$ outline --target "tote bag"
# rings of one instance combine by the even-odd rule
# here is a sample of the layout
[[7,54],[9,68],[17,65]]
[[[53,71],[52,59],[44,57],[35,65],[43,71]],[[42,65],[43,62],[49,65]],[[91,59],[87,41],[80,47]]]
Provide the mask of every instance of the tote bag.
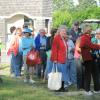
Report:
[[26,64],[30,66],[33,66],[37,64],[41,64],[42,62],[42,61],[39,55],[39,52],[35,50],[31,50],[27,55]]
[[61,88],[62,82],[62,74],[63,73],[59,72],[58,73],[57,64],[53,64],[52,72],[48,74],[48,88],[51,90],[59,90]]

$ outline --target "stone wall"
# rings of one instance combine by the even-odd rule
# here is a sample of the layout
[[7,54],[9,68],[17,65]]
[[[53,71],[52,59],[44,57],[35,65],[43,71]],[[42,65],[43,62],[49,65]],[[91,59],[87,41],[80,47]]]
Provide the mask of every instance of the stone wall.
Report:
[[40,16],[51,17],[51,1],[53,0],[0,0],[0,16],[8,16],[16,12],[21,12],[29,14],[32,16]]
[[[51,23],[52,19],[51,20],[52,16],[52,0],[0,0],[0,33],[2,33],[3,35],[2,41],[5,42],[6,42],[7,37],[6,33],[7,35],[7,22],[8,24],[9,20],[13,20],[12,18],[17,15],[21,16],[22,15],[27,16],[27,17],[32,19],[35,23],[35,28],[37,29],[44,28],[45,26],[45,19],[49,19]],[[51,25],[49,22],[49,31],[50,29],[50,25]],[[1,34],[0,35],[1,37]]]
[[5,34],[5,20],[4,19],[0,19],[0,41],[5,42],[6,38],[4,34]]

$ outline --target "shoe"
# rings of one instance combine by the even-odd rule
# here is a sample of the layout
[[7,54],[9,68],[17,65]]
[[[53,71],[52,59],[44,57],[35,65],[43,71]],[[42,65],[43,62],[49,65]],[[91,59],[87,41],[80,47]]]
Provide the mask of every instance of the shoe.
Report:
[[99,91],[94,91],[92,92],[96,94],[100,93],[100,89]]
[[69,86],[72,85],[72,82],[69,81],[68,84]]
[[15,75],[13,74],[10,75],[11,78],[15,78]]
[[55,90],[55,92],[68,92],[68,88],[60,88],[59,90]]
[[21,79],[21,76],[16,76],[17,79]]
[[27,83],[29,81],[26,79],[24,79],[24,83]]
[[64,90],[64,92],[68,92],[68,88],[66,87],[62,90]]
[[66,84],[64,84],[64,88],[68,88],[68,85]]
[[30,78],[29,83],[31,83],[31,84],[35,83],[35,81],[31,79]]
[[85,91],[85,95],[89,96],[93,95],[93,92],[89,91],[87,91],[89,92]]

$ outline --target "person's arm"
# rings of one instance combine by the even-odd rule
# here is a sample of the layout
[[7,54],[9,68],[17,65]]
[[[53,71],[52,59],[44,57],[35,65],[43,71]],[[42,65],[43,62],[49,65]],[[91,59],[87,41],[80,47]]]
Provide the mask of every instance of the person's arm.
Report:
[[40,36],[38,35],[35,39],[35,46],[36,50],[38,50],[39,52],[41,44],[40,43]]
[[72,40],[69,40],[70,50],[70,52],[74,53],[75,47],[75,46]]
[[100,45],[96,44],[93,44],[90,39],[86,39],[83,41],[82,39],[81,43],[82,41],[81,46],[92,49],[96,50],[100,49]]
[[56,64],[57,63],[58,57],[58,51],[59,41],[57,37],[55,37],[52,44],[51,55],[52,57],[53,55],[53,60]]

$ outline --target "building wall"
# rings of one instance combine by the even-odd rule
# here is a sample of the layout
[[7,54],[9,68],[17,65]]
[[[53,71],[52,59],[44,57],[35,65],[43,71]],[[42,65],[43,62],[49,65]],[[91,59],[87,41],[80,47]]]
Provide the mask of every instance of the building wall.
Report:
[[24,15],[17,15],[15,16],[11,17],[13,18],[6,19],[7,32],[7,34],[10,33],[10,27],[15,26],[18,28],[19,27],[21,27],[21,29],[24,23]]
[[4,19],[0,19],[0,41],[5,42],[6,39],[5,34],[5,20]]
[[[8,32],[8,28],[15,23],[14,20],[14,16],[16,21],[18,20],[16,20],[16,16],[18,17],[19,15],[19,17],[23,16],[27,16],[27,17],[32,19],[34,22],[35,27],[34,27],[36,30],[42,28],[46,27],[45,26],[45,19],[49,19],[51,23],[52,19],[52,0],[0,0],[0,33],[2,33],[4,38],[3,39],[2,41],[5,42],[7,41],[7,37],[6,35]],[[51,24],[49,22],[49,31],[50,29]]]
[[51,17],[51,1],[53,0],[0,0],[0,16],[8,16],[16,12],[21,12],[29,14],[32,16],[38,16]]

